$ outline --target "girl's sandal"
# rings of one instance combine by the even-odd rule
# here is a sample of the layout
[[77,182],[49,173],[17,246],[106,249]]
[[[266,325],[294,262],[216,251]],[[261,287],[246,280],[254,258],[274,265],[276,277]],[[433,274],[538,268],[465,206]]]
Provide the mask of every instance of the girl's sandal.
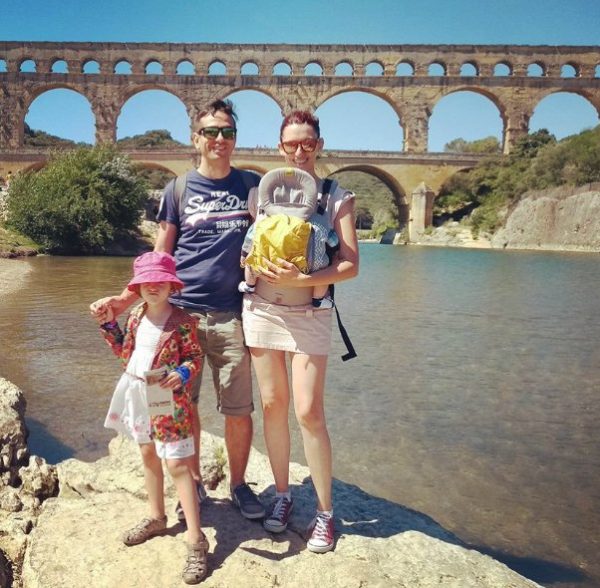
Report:
[[125,545],[131,546],[140,544],[153,537],[162,533],[166,529],[167,517],[165,516],[159,519],[145,518],[137,525],[123,534],[122,538]]
[[187,544],[187,556],[185,565],[182,574],[182,578],[186,584],[198,584],[205,578],[208,572],[207,559],[207,555],[209,548],[209,544],[205,536],[204,539],[194,544]]

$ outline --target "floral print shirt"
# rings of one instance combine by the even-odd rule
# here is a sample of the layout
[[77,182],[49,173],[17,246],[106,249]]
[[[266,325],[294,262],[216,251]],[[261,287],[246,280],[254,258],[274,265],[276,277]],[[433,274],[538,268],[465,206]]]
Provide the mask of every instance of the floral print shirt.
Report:
[[[153,439],[163,442],[170,442],[192,437],[192,410],[195,410],[191,398],[191,384],[201,369],[201,350],[197,336],[197,320],[178,307],[174,307],[163,329],[152,364],[152,369],[165,367],[170,371],[180,366],[186,366],[190,371],[190,377],[186,385],[173,392],[175,409],[173,415],[151,416],[151,435]],[[116,355],[120,357],[125,370],[135,347],[135,340],[138,326],[146,311],[146,303],[135,308],[128,317],[124,331],[117,323],[114,327],[102,326],[101,331],[106,341]]]

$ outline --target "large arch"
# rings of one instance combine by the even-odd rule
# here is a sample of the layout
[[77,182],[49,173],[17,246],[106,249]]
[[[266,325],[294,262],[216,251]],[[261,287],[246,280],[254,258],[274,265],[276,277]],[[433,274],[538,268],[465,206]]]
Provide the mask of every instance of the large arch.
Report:
[[269,92],[256,89],[244,89],[234,88],[225,96],[233,102],[238,119],[237,125],[238,131],[236,145],[240,147],[261,148],[275,148],[278,143],[282,114],[281,106]]
[[[53,135],[79,143],[95,144],[95,119],[89,99],[77,89],[66,84],[49,84],[33,93],[24,113],[21,125],[23,129],[25,122],[32,129],[43,131]],[[59,112],[68,112],[69,116],[63,117],[55,115]]]
[[[585,92],[548,92],[538,101],[534,109],[533,114],[529,122],[530,131],[536,131],[544,127],[558,139],[577,133],[600,124],[600,111],[590,100]],[[576,111],[578,113],[576,117],[572,114]],[[584,118],[581,114],[586,113]]]
[[[468,86],[464,86],[449,93],[440,98],[434,105],[429,121],[428,152],[442,152],[444,146],[448,141],[442,142],[441,137],[447,137],[453,135],[453,139],[460,138],[470,141],[481,139],[490,136],[495,136],[502,145],[506,124],[506,117],[502,108],[502,104],[494,94]],[[489,123],[496,124],[496,128],[487,130]],[[470,103],[466,109],[464,106],[464,102]]]
[[[325,141],[325,149],[392,151],[401,151],[404,139],[403,129],[400,125],[398,114],[386,96],[364,90],[349,88],[331,95],[319,105],[315,112],[320,119],[321,133]],[[376,115],[369,115],[375,111]]]
[[137,86],[131,89],[125,94],[126,98],[121,105],[116,121],[117,127],[116,132],[118,140],[128,136],[143,134],[149,131],[163,129],[168,131],[174,139],[186,145],[191,145],[190,119],[185,104],[177,94],[172,91],[161,88],[150,88]]

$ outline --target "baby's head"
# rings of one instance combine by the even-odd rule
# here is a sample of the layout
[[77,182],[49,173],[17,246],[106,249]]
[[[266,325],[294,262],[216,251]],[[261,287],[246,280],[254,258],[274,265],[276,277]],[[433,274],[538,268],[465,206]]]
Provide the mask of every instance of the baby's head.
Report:
[[176,266],[174,257],[166,252],[156,252],[152,251],[143,254],[136,258],[133,263],[134,276],[126,287],[130,290],[140,294],[140,285],[151,283],[169,283],[172,291],[180,290],[183,286],[183,282],[176,277]]
[[258,208],[264,211],[267,216],[278,214],[285,214],[307,220],[315,212],[317,205],[317,186],[313,177],[308,173],[302,170],[294,168],[279,168],[267,172],[260,181],[258,188]]

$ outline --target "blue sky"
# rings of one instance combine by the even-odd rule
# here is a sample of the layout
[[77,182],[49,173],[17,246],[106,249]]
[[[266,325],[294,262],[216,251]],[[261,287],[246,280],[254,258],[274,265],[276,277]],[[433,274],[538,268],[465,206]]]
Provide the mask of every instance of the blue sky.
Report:
[[[45,41],[130,41],[261,43],[444,44],[547,44],[600,45],[600,7],[597,0],[419,0],[307,0],[298,3],[285,0],[235,0],[228,3],[199,0],[0,0],[0,40]],[[334,148],[363,149],[401,149],[402,131],[389,104],[363,93],[347,93],[330,100],[318,109],[327,146]],[[471,140],[489,135],[501,136],[501,123],[496,108],[486,99],[468,92],[447,97],[436,107],[430,121],[430,151],[440,151],[445,143],[459,136]],[[57,90],[43,95],[32,104],[26,120],[32,127],[77,140],[93,142],[93,122],[87,102],[75,93]],[[166,128],[177,138],[187,143],[190,127],[182,103],[166,93],[153,92],[138,95],[126,104],[119,119],[118,137],[141,133],[151,128]],[[252,91],[233,94],[240,119],[239,146],[275,145],[280,118],[279,108],[267,97]],[[560,138],[598,124],[598,115],[590,104],[573,95],[556,95],[541,103],[531,120],[531,129],[546,127]]]

